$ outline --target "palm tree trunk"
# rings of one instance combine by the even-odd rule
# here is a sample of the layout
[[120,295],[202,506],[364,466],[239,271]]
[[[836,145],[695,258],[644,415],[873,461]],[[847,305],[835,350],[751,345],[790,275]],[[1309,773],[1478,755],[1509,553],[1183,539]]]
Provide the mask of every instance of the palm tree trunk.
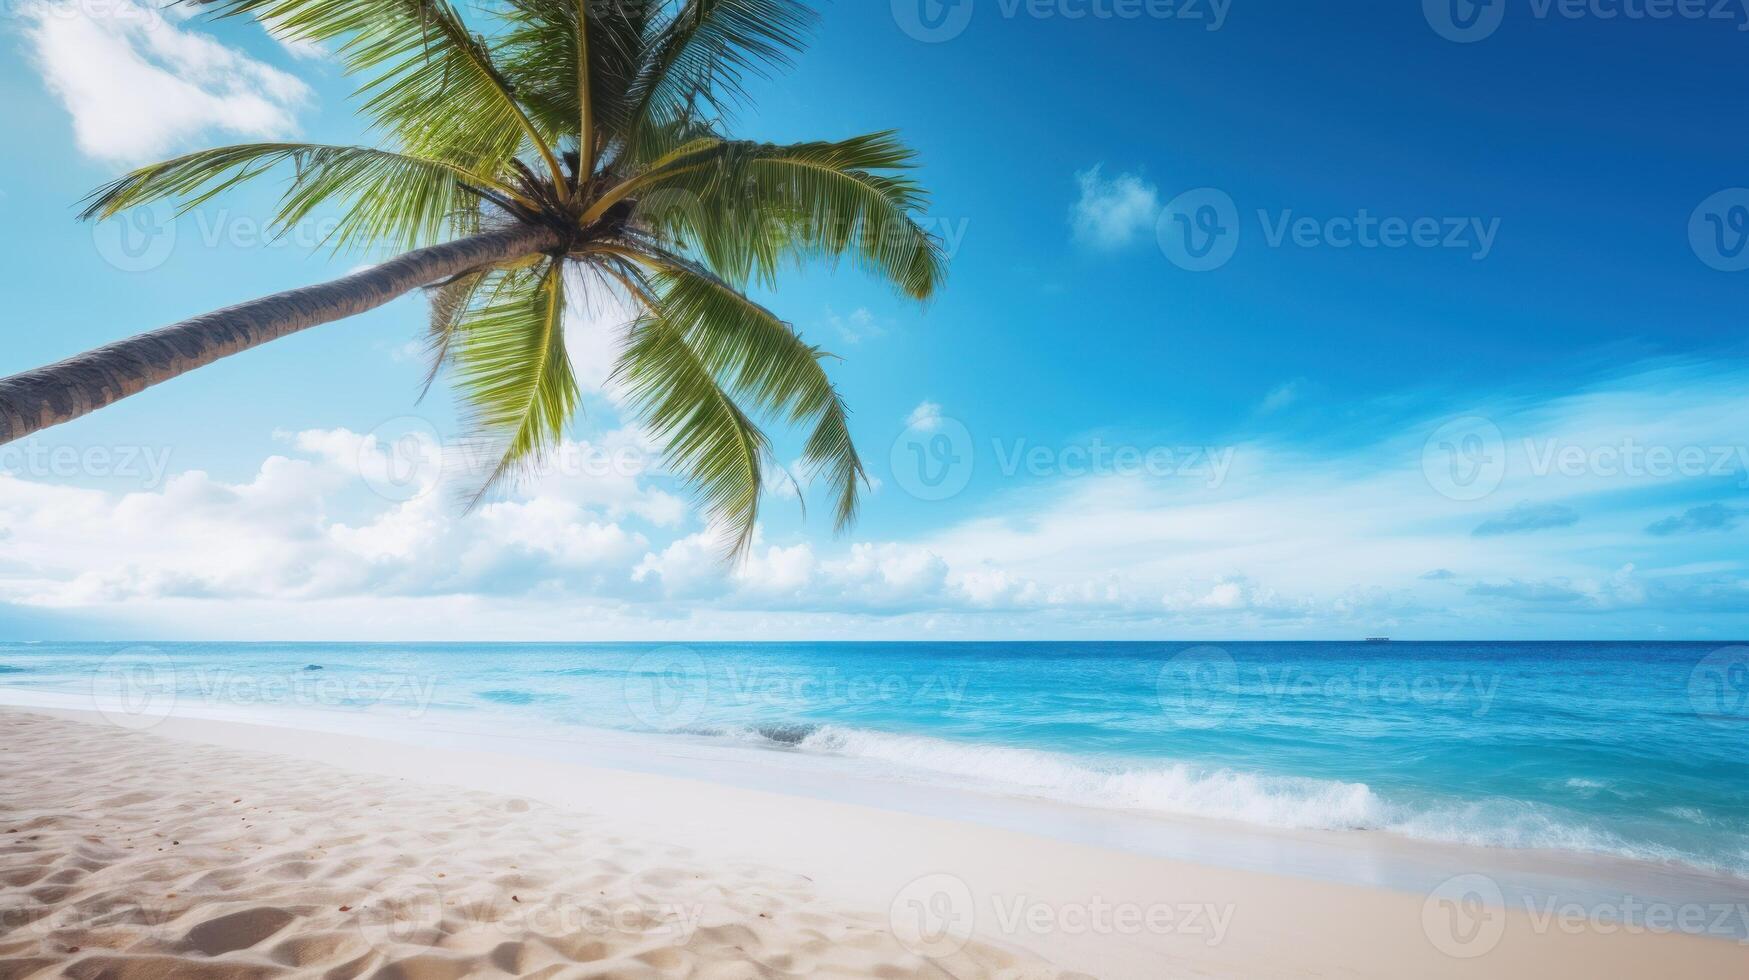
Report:
[[408,252],[384,263],[326,283],[278,293],[193,318],[80,354],[44,367],[0,379],[0,445],[78,417],[195,368],[301,330],[372,310],[414,289],[477,268],[549,250],[560,244],[557,232],[541,226],[521,225]]

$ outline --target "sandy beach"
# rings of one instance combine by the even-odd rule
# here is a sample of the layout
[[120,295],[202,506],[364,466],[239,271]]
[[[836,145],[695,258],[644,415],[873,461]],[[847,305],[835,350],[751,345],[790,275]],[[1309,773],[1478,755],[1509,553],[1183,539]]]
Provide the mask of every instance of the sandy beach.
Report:
[[1421,0],[1388,4],[1143,0],[4,0],[0,79],[16,148],[0,159],[7,285],[0,345],[0,980],[907,980],[1749,980],[1749,350],[1741,329],[1749,263],[1748,0]]
[[363,976],[437,978],[483,976],[746,977],[771,975],[1057,977],[1033,958],[975,943],[934,963],[909,951],[889,932],[883,916],[842,912],[818,900],[807,876],[743,863],[712,861],[683,847],[620,836],[596,815],[558,809],[529,800],[347,772],[321,765],[8,711],[3,717],[5,939],[0,942],[0,976],[169,977]]
[[440,751],[359,737],[173,717],[142,733],[111,726],[97,714],[0,709],[0,910],[0,977],[769,977],[773,976],[940,977],[1722,977],[1749,970],[1749,948],[1728,940],[1544,920],[1510,907],[1452,926],[1433,897],[1156,859],[947,820],[697,782],[465,750]]

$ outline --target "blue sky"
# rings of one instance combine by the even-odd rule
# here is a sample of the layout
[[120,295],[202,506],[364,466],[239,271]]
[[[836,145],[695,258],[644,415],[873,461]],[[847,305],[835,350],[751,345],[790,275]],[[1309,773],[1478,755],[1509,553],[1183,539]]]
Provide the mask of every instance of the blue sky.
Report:
[[[1355,637],[1741,637],[1749,605],[1749,369],[1744,342],[1749,135],[1742,123],[1746,10],[1705,4],[1707,17],[1643,17],[1644,5],[1494,0],[1467,36],[1444,4],[1091,0],[886,0],[828,5],[817,42],[792,73],[761,84],[737,131],[764,140],[831,138],[898,126],[919,150],[936,200],[927,219],[954,256],[947,290],[922,309],[847,270],[808,269],[761,297],[844,360],[835,367],[879,485],[849,537],[778,492],[747,565],[723,568],[710,535],[610,390],[594,389],[565,459],[474,516],[458,512],[434,447],[460,435],[445,392],[417,404],[422,301],[414,298],[238,356],[0,453],[0,635],[171,638]],[[367,260],[308,249],[319,224],[263,245],[271,188],[244,190],[173,223],[138,215],[135,236],[74,221],[80,197],[127,166],[204,145],[282,135],[341,143],[366,139],[335,65],[318,51],[288,49],[249,23],[212,24],[116,3],[17,5],[0,38],[0,112],[17,139],[0,165],[8,288],[0,371],[14,372],[227,303],[341,274]],[[608,297],[574,313],[573,348],[585,376],[604,378],[618,306]],[[945,17],[931,35],[917,10]]]

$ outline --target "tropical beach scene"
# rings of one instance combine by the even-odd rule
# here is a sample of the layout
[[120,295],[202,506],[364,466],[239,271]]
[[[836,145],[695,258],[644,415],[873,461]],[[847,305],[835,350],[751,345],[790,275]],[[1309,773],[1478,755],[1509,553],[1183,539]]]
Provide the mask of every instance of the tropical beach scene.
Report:
[[1313,4],[1258,0],[14,0],[0,21],[6,302],[0,345],[0,979],[925,978],[1729,978],[1749,975],[1749,132],[1742,127],[1749,6],[1604,0]]

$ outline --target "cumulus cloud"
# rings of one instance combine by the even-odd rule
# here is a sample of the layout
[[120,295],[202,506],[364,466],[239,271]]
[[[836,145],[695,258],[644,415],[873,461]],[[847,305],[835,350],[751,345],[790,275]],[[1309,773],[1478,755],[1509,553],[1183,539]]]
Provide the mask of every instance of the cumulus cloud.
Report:
[[[1680,473],[1579,471],[1571,474],[1541,466],[1549,445],[1581,447],[1733,445],[1749,420],[1744,374],[1712,364],[1662,364],[1593,383],[1574,393],[1535,401],[1508,399],[1385,424],[1370,421],[1367,433],[1337,432],[1335,450],[1260,438],[1234,445],[1231,472],[1218,487],[1187,479],[1110,476],[1059,481],[1057,495],[944,529],[921,540],[957,570],[979,564],[999,571],[1008,582],[1036,582],[1032,595],[1051,593],[1123,568],[1124,601],[1112,607],[1125,617],[1169,612],[1179,634],[1204,627],[1224,633],[1296,622],[1325,631],[1410,620],[1472,636],[1478,619],[1537,597],[1552,614],[1561,594],[1608,596],[1607,601],[1573,601],[1564,609],[1594,613],[1672,609],[1741,594],[1734,564],[1689,583],[1678,568],[1650,567],[1637,575],[1637,588],[1610,585],[1621,565],[1637,556],[1623,544],[1650,519],[1631,509],[1601,507],[1580,529],[1576,517],[1597,494],[1613,500],[1632,488],[1651,490],[1688,479]],[[1424,454],[1429,439],[1452,415],[1488,415],[1508,434],[1500,489],[1479,501],[1455,501],[1430,486]],[[1429,555],[1453,568],[1489,569],[1485,586],[1454,598],[1441,573],[1427,576]],[[1573,527],[1566,535],[1475,534],[1478,521],[1526,532],[1538,527]],[[1525,502],[1499,514],[1500,498]],[[1153,600],[1134,595],[1154,583]]]
[[1157,188],[1135,174],[1121,173],[1109,178],[1103,175],[1101,165],[1096,165],[1075,175],[1081,194],[1071,210],[1069,219],[1075,241],[1085,246],[1105,250],[1114,250],[1131,244],[1139,234],[1152,228],[1161,210]]
[[[582,469],[542,474],[514,498],[489,503],[464,518],[440,484],[441,470],[414,471],[413,479],[395,481],[398,466],[430,457],[376,437],[339,429],[306,431],[284,436],[295,456],[270,456],[246,482],[227,482],[196,470],[175,475],[159,490],[123,494],[53,486],[0,475],[0,525],[9,529],[19,556],[0,569],[0,600],[51,607],[174,598],[244,597],[279,600],[307,600],[349,595],[487,594],[523,591],[550,580],[604,586],[595,574],[612,570],[611,585],[625,580],[624,570],[649,550],[648,530],[677,522],[685,513],[685,503],[629,474]],[[566,448],[580,461],[608,460],[607,445],[571,444]],[[371,490],[393,490],[402,500],[381,497]]]
[[[458,477],[449,451],[417,434],[393,438],[335,428],[284,434],[278,454],[242,480],[178,472],[153,492],[119,493],[0,476],[0,606],[74,610],[93,623],[156,615],[162,623],[234,623],[228,635],[362,635],[362,625],[404,637],[478,635],[486,622],[503,637],[623,636],[661,638],[683,634],[782,636],[1357,636],[1384,633],[1472,636],[1505,622],[1546,635],[1572,635],[1571,618],[1589,616],[1598,635],[1640,635],[1669,621],[1745,626],[1749,579],[1739,558],[1712,548],[1713,537],[1667,538],[1650,557],[1641,531],[1661,515],[1634,506],[1633,478],[1540,470],[1529,460],[1547,439],[1599,438],[1653,446],[1670,418],[1685,419],[1684,439],[1721,444],[1742,430],[1749,404],[1742,376],[1660,373],[1533,405],[1478,407],[1513,436],[1504,483],[1493,499],[1455,501],[1430,486],[1421,453],[1445,416],[1400,422],[1368,443],[1341,433],[1339,449],[1254,439],[1235,446],[1224,482],[1151,474],[1066,477],[976,502],[972,517],[898,538],[843,542],[762,527],[748,560],[735,566],[660,470],[645,466],[648,438],[631,426],[567,445],[549,468],[464,518],[442,484]],[[1573,529],[1564,535],[1474,534],[1484,517],[1523,529],[1556,523]],[[925,402],[911,419],[940,420],[940,407]],[[1664,476],[1639,483],[1668,500]],[[1705,510],[1686,524],[1718,524]],[[1498,499],[1525,501],[1501,514]]]
[[729,543],[719,535],[702,532],[684,536],[670,543],[660,551],[645,554],[631,571],[633,582],[650,586],[667,599],[700,598],[721,595],[730,589],[729,572],[723,567],[722,560]]
[[20,10],[24,36],[46,85],[70,113],[77,145],[87,155],[107,161],[133,163],[159,158],[211,131],[253,138],[279,138],[297,132],[295,112],[310,96],[310,89],[301,81],[205,34],[171,22],[152,5],[136,0],[118,0],[102,4],[69,4],[43,0],[25,3]]
[[647,555],[632,573],[635,580],[655,586],[667,598],[717,597],[719,601],[750,607],[795,610],[914,611],[924,608],[945,608],[977,602],[966,590],[951,582],[946,562],[926,549],[895,543],[855,543],[841,556],[821,557],[807,541],[787,546],[756,543],[749,557],[737,566],[724,566],[722,543],[708,531],[678,539],[658,554]]
[[566,312],[565,325],[565,344],[580,386],[587,392],[603,396],[617,404],[623,402],[624,393],[610,380],[629,325],[636,319],[637,309],[633,300],[620,285],[596,272],[567,269],[567,294],[573,298]]
[[1477,537],[1483,537],[1527,533],[1540,530],[1572,526],[1578,522],[1578,514],[1571,507],[1560,504],[1538,504],[1523,501],[1504,514],[1490,519],[1477,526],[1471,533]]
[[925,400],[917,405],[909,414],[906,419],[907,428],[916,428],[923,431],[932,431],[940,426],[942,418],[942,407],[937,403]]

